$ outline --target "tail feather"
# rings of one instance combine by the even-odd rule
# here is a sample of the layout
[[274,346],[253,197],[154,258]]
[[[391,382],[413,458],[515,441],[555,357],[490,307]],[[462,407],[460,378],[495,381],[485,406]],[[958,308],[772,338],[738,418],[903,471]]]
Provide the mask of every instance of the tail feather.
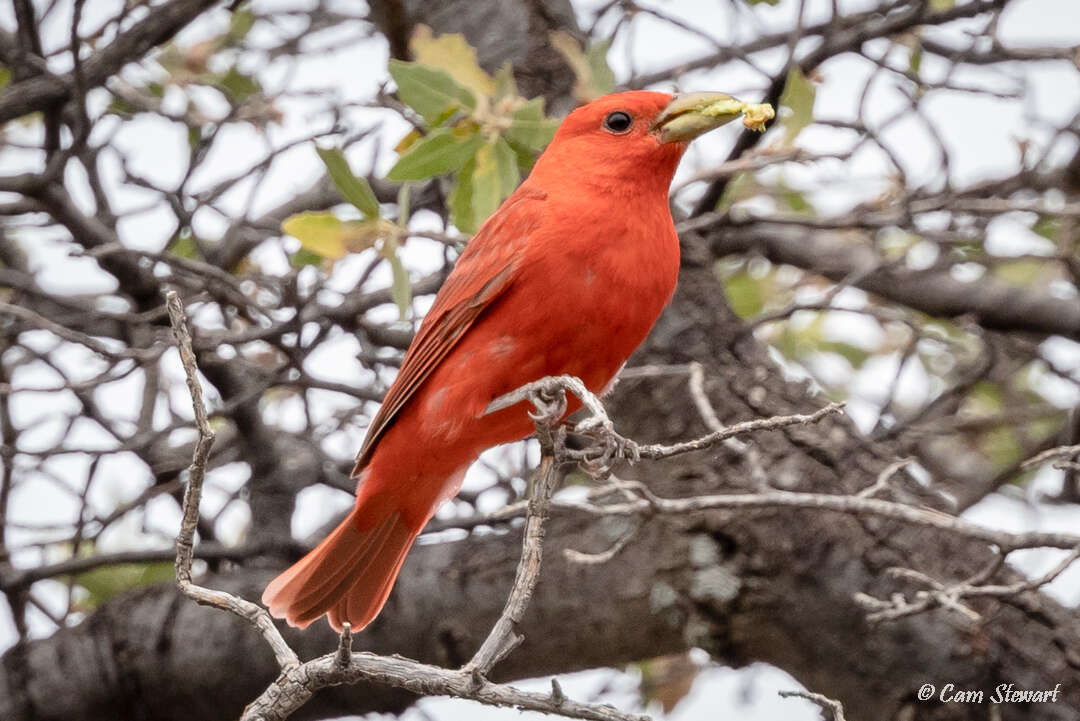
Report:
[[379,555],[367,573],[367,577],[373,579],[382,578],[381,582],[361,588],[359,583],[344,597],[338,607],[330,611],[329,619],[332,626],[337,627],[345,620],[364,616],[370,612],[372,619],[380,611],[387,599],[416,535],[412,534],[396,559],[390,554]]
[[262,600],[274,617],[286,619],[290,625],[304,628],[324,614],[328,614],[331,625],[340,632],[343,622],[349,622],[353,630],[359,630],[369,624],[382,608],[406,555],[417,535],[397,512],[391,513],[362,532],[357,523],[361,509],[355,508],[332,533],[307,555],[272,581],[263,593]]
[[[392,527],[392,517],[388,517],[384,522],[374,527],[367,533],[344,534],[344,538],[333,544],[328,544],[325,552],[320,555],[317,564],[325,573],[320,577],[314,576],[302,585],[291,605],[295,610],[317,608],[324,599],[340,597],[352,586],[356,576],[361,576],[371,559],[372,555],[381,551],[388,532]],[[335,558],[328,560],[327,555],[335,553]]]

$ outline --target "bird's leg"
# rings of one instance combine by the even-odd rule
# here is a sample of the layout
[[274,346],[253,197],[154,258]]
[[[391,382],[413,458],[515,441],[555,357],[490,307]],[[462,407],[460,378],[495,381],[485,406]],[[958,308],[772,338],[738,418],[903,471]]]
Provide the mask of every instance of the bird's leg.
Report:
[[495,399],[487,407],[485,414],[504,409],[525,400],[530,401],[534,407],[528,414],[537,426],[537,436],[542,443],[550,446],[553,441],[551,431],[565,415],[567,408],[566,391],[570,392],[579,398],[588,416],[573,426],[572,433],[590,439],[590,444],[580,450],[561,446],[559,456],[578,462],[589,475],[602,479],[609,475],[611,467],[619,460],[637,461],[640,457],[640,449],[635,442],[618,434],[598,397],[590,391],[580,379],[565,375],[540,379]]

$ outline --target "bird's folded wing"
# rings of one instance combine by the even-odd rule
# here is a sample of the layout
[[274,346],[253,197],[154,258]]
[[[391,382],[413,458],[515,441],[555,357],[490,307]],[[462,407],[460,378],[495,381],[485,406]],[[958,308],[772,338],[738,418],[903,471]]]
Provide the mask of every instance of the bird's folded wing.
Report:
[[542,199],[542,194],[518,193],[524,197],[511,198],[473,238],[443,286],[408,350],[399,372],[370,426],[357,458],[352,476],[356,477],[367,464],[377,443],[403,408],[486,308],[510,287],[520,268],[528,235],[539,211],[537,204],[523,201]]

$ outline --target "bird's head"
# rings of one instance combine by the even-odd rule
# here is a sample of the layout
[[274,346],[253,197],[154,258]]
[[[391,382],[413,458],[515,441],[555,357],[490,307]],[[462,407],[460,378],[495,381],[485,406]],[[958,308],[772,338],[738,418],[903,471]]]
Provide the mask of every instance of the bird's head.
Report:
[[716,112],[727,100],[742,105],[728,96],[716,93],[697,93],[680,96],[648,91],[631,91],[603,96],[571,112],[561,124],[553,140],[532,171],[535,182],[577,185],[586,184],[617,192],[621,187],[661,189],[665,195],[681,156],[692,139],[739,116],[739,111]]

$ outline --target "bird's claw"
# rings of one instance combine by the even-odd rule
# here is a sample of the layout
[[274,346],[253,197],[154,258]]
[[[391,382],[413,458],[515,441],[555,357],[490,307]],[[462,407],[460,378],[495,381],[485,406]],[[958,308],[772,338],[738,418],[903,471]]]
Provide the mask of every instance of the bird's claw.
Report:
[[[606,432],[589,434],[593,439],[595,443],[582,451],[578,460],[581,467],[588,475],[598,479],[604,478],[610,474],[611,469],[618,460],[626,460],[636,462],[640,457],[640,450],[638,444],[631,440],[623,437],[610,428],[610,420],[596,425],[603,427]],[[581,424],[574,430],[581,430]]]
[[565,393],[560,390],[551,393],[539,390],[529,396],[535,410],[528,411],[529,417],[535,422],[553,425],[566,413],[567,403]]

